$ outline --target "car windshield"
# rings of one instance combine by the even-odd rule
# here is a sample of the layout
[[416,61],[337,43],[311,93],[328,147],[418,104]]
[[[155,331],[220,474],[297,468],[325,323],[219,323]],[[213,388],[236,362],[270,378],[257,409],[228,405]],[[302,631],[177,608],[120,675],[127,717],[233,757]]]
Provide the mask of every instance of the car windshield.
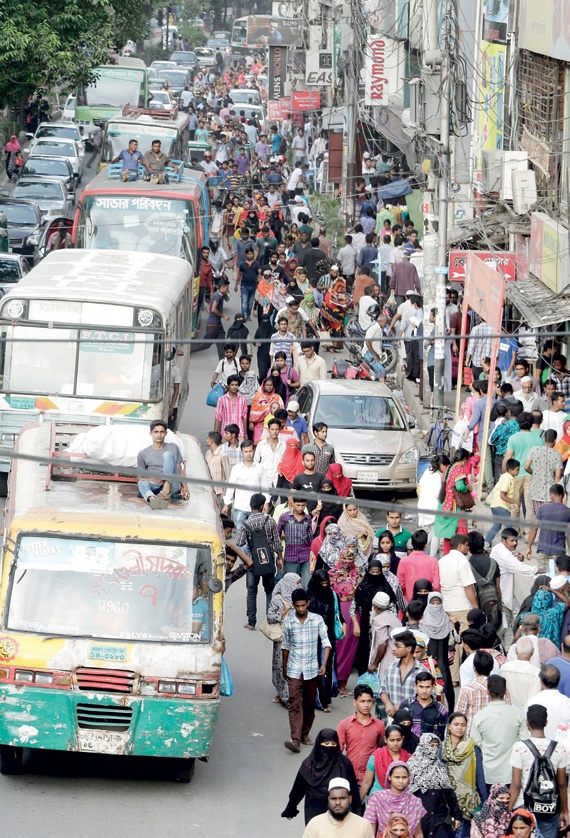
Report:
[[181,72],[162,70],[158,74],[160,79],[166,79],[170,84],[179,85],[183,85],[187,82],[187,77],[185,72]]
[[[1,388],[6,391],[97,398],[159,401],[161,394],[162,349],[157,336],[126,331],[111,331],[29,325],[6,326],[2,334],[9,343],[5,354]],[[31,306],[42,305],[42,301],[34,301]],[[87,341],[95,335],[98,341]]]
[[17,283],[22,275],[20,264],[15,260],[2,258],[0,255],[0,283]]
[[80,138],[78,130],[75,126],[61,126],[55,127],[47,126],[39,128],[36,135],[36,139],[44,137],[58,137],[79,140]]
[[320,396],[313,419],[313,423],[324,422],[331,428],[346,429],[363,429],[383,431],[396,430],[400,431],[405,429],[404,421],[394,399],[380,396],[349,395],[333,394]]
[[208,47],[213,48],[224,48],[228,45],[228,41],[225,39],[209,39],[207,43]]
[[200,47],[196,48],[196,55],[199,57],[203,56],[206,57],[212,57],[214,53],[212,49],[210,48],[198,48]]
[[229,95],[234,103],[248,103],[255,104],[260,102],[260,94],[255,90],[243,89],[245,90],[232,90]]
[[183,257],[183,235],[189,232],[192,212],[188,201],[144,196],[87,196],[83,202],[79,223],[78,246],[86,248],[111,249],[149,252]]
[[35,534],[21,536],[17,544],[8,598],[7,625],[10,631],[31,632],[36,635],[109,639],[133,642],[202,643],[211,640],[211,597],[208,586],[212,568],[211,550],[203,546],[97,540],[85,537],[71,538]]
[[8,204],[2,203],[0,206],[0,211],[6,215],[9,226],[36,226],[40,221],[34,207],[23,204]]
[[178,51],[171,54],[171,60],[177,62],[186,62],[190,63],[196,59],[196,54],[191,51]]
[[37,150],[43,154],[68,157],[76,157],[77,155],[76,149],[74,144],[67,142],[60,142],[40,139],[35,147]]
[[55,183],[47,181],[36,181],[30,182],[20,181],[14,188],[13,193],[13,197],[18,198],[25,198],[33,200],[63,200],[61,183]]
[[51,160],[36,158],[32,156],[26,162],[22,170],[22,175],[47,175],[57,177],[62,176],[67,178],[71,176],[67,162],[64,160]]

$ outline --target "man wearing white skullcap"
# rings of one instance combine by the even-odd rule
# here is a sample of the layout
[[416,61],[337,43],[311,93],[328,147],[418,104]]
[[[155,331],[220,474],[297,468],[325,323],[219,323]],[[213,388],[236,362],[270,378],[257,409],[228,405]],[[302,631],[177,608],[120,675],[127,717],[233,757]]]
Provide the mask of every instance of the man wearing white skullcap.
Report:
[[390,608],[390,599],[387,593],[380,591],[373,596],[371,615],[371,646],[368,671],[373,672],[377,671],[381,680],[388,665],[393,662],[392,650],[396,644],[391,635],[393,630],[402,627],[401,622]]
[[371,823],[350,811],[352,799],[350,792],[350,784],[346,779],[340,777],[331,779],[328,787],[328,811],[311,819],[303,832],[303,838],[374,838],[374,830]]

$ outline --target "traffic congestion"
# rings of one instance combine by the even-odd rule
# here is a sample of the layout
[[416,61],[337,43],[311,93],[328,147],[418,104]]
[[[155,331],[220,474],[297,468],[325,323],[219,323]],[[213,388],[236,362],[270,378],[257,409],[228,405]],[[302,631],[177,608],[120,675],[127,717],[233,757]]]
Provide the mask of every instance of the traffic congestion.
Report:
[[[348,68],[357,58],[324,20],[318,50],[306,10],[277,2],[265,14],[213,13],[192,18],[185,5],[145,10],[144,36],[122,42],[73,84],[39,88],[9,117],[0,190],[0,496],[3,501],[0,658],[0,786],[8,836],[53,835],[72,827],[79,837],[136,835],[150,826],[173,836],[203,833],[216,838],[453,838],[556,838],[569,830],[567,774],[570,756],[570,546],[570,374],[566,367],[565,291],[551,284],[557,303],[523,289],[544,269],[529,227],[528,260],[516,260],[516,278],[505,275],[497,232],[478,235],[490,211],[479,192],[471,226],[451,225],[449,168],[401,131],[374,98],[385,65],[378,18],[367,12],[361,76]],[[444,0],[440,53],[427,51],[435,28],[426,25],[423,57],[441,71],[440,152],[446,158],[456,109],[452,0]],[[498,196],[537,228],[532,204],[519,213],[516,186],[505,192],[504,173]]]

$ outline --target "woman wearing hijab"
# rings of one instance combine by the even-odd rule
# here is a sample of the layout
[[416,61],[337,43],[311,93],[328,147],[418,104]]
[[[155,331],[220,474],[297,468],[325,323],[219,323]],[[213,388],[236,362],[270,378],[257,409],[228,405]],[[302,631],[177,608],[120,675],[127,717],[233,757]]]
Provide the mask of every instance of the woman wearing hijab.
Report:
[[[331,523],[326,526],[325,533],[325,537],[318,554],[318,558],[320,561],[320,566],[330,569],[336,565],[340,558],[341,553],[346,545],[346,540],[342,534],[339,526],[335,523]],[[319,561],[316,565],[319,566]]]
[[361,814],[361,805],[358,787],[352,764],[349,759],[340,752],[338,733],[333,729],[324,728],[317,734],[314,746],[309,756],[302,762],[290,792],[288,803],[281,816],[290,820],[298,814],[298,804],[305,798],[304,809],[305,825],[316,815],[324,814],[328,809],[328,786],[331,779],[342,778],[350,783],[352,799],[351,810],[356,814]]
[[318,556],[326,537],[326,529],[329,524],[337,524],[333,517],[327,519],[325,518],[320,525],[318,532],[315,536],[311,544],[311,571],[314,571],[318,563],[321,569],[324,567],[327,569],[322,561],[317,562]]
[[[462,448],[458,448],[454,456],[452,465],[448,467],[442,480],[442,492],[440,496],[441,510],[455,513],[471,509],[475,504],[470,479],[471,465],[469,452]],[[444,538],[443,556],[450,552],[450,539],[455,533],[468,534],[467,519],[437,515],[434,526],[434,537]]]
[[537,826],[536,818],[534,814],[523,808],[519,808],[513,812],[508,824],[506,831],[502,838],[511,838],[511,836],[516,836],[516,838],[541,838],[541,833]]
[[452,786],[456,794],[462,814],[462,822],[456,834],[461,838],[469,835],[471,822],[474,813],[487,796],[486,786],[484,780],[482,759],[480,750],[471,737],[467,735],[467,718],[464,713],[456,712],[450,715],[446,734],[442,748],[441,757],[445,765]]
[[[318,678],[317,687],[320,704],[324,712],[330,713],[332,709],[331,705],[333,678],[336,650],[335,614],[337,614],[341,625],[345,625],[344,619],[342,615],[337,594],[331,588],[328,570],[322,569],[314,572],[309,582],[308,591],[310,597],[309,611],[320,615],[324,620],[331,645],[331,651],[327,663],[326,676]],[[319,649],[319,661],[320,659],[320,647]]]
[[297,280],[294,275],[288,281],[286,286],[287,296],[293,297],[299,304],[303,300],[304,294],[298,284]]
[[556,593],[549,588],[546,590],[538,590],[534,597],[532,606],[531,613],[538,615],[540,619],[540,626],[539,637],[551,640],[556,646],[560,646],[560,635],[565,613],[565,601],[557,598]]
[[467,614],[466,618],[470,628],[479,630],[487,621],[486,615],[481,609],[477,608],[472,608]]
[[287,440],[286,445],[285,453],[278,467],[278,478],[276,486],[278,488],[290,489],[294,478],[304,470],[302,455],[300,449],[300,442],[298,438],[294,437]]
[[281,398],[281,399],[285,405],[287,398],[287,388],[284,382],[281,374],[281,370],[277,367],[272,367],[270,373],[271,379],[274,385],[274,393]]
[[443,599],[440,592],[431,592],[427,598],[427,605],[418,628],[429,637],[428,654],[436,660],[443,677],[444,692],[450,713],[455,709],[455,695],[448,660],[449,637],[452,627],[450,620],[443,606]]
[[372,552],[373,547],[374,531],[366,518],[360,511],[359,507],[354,503],[349,503],[345,505],[344,510],[338,521],[340,527],[345,537],[357,537],[364,556],[368,559]]
[[320,500],[313,513],[318,528],[321,524],[326,518],[331,518],[337,521],[342,513],[342,504],[338,502],[338,498],[333,482],[326,478],[321,485],[320,492],[329,496],[331,500]]
[[489,796],[479,811],[472,818],[470,838],[495,838],[504,834],[507,830],[511,814],[509,807],[510,796],[509,787],[498,783],[492,785],[489,792]]
[[[323,324],[329,331],[332,338],[339,338],[343,337],[344,321],[347,306],[346,283],[344,279],[339,276],[326,291],[323,300],[323,304],[321,312],[321,317]],[[343,348],[343,344],[337,341],[333,343],[333,348],[326,351],[336,351]]]
[[[270,347],[270,339],[274,331],[270,318],[268,306],[263,312],[259,320],[259,324],[253,338],[257,351],[257,363],[259,380],[264,381],[271,366]],[[266,342],[257,342],[259,341],[268,341]]]
[[423,604],[427,606],[429,593],[433,592],[433,585],[428,579],[420,578],[415,581],[413,588],[413,593],[412,600],[420,600]]
[[[291,597],[294,590],[303,584],[301,578],[297,573],[286,573],[275,586],[267,613],[267,621],[271,624],[282,623],[292,607],[292,601]],[[286,704],[289,698],[288,685],[283,673],[282,641],[273,642],[272,673],[272,682],[277,692],[272,702]]]
[[394,814],[402,815],[407,819],[410,833],[415,838],[422,837],[421,820],[426,813],[421,800],[409,792],[409,770],[405,762],[399,761],[392,763],[387,770],[385,780],[385,788],[374,793],[370,798],[364,815],[365,819],[370,821],[377,831],[377,835],[381,836],[387,828],[390,817]]
[[551,577],[543,574],[535,577],[529,593],[522,603],[516,619],[515,627],[519,628],[523,617],[526,613],[530,613],[532,608],[534,597],[538,590],[542,587],[548,587],[551,581]]
[[21,146],[16,135],[11,135],[10,140],[6,143],[5,148],[6,159],[5,160],[6,173],[10,181],[17,173],[19,168],[16,162],[16,158],[21,150]]
[[[407,602],[405,598],[399,581],[394,573],[390,570],[392,558],[389,553],[379,552],[376,557],[382,564],[383,573],[395,595],[396,595],[399,612],[405,613],[407,609]],[[380,540],[380,545],[382,549],[382,542],[387,543],[389,539],[384,533]],[[392,548],[394,543],[392,537]]]
[[331,479],[339,496],[344,497],[350,497],[354,496],[352,483],[351,479],[344,475],[341,464],[337,463],[332,463],[329,467],[326,476],[327,478]]
[[390,815],[387,823],[386,828],[382,834],[381,838],[413,838],[407,818],[403,815],[395,813]]
[[[263,383],[253,398],[250,413],[250,429],[253,433],[253,441],[256,446],[260,440],[264,426],[264,421],[269,415],[271,411],[271,405],[276,402],[280,408],[284,407],[283,401],[281,397],[275,393],[275,385],[272,375],[263,381]],[[280,374],[279,379],[282,385]]]
[[354,599],[350,608],[350,615],[353,621],[353,632],[358,639],[358,645],[354,663],[359,676],[368,670],[370,657],[371,643],[371,613],[373,599],[378,592],[386,593],[395,610],[397,606],[396,597],[384,576],[381,563],[377,560],[372,560],[362,581],[356,590]]
[[[462,813],[444,765],[440,762],[438,753],[441,742],[438,736],[432,733],[423,733],[416,750],[407,763],[410,774],[409,791],[420,799],[427,813],[422,817],[421,824],[424,838],[453,838],[455,829],[459,828],[462,817]],[[449,824],[450,819],[453,829]]]
[[413,714],[407,706],[396,711],[393,717],[393,724],[399,726],[403,735],[403,742],[402,746],[405,751],[413,755],[419,742],[419,737],[412,732],[413,720]]
[[332,588],[338,596],[340,601],[340,609],[347,626],[347,630],[343,639],[337,642],[337,672],[339,684],[339,693],[341,697],[349,696],[345,686],[351,674],[359,638],[354,635],[353,626],[353,621],[350,617],[350,608],[357,588],[363,577],[363,571],[356,565],[356,546],[347,544],[341,552],[338,560],[334,566],[330,568],[329,575]]
[[394,629],[401,629],[402,625],[395,612],[389,594],[383,591],[377,591],[372,600],[372,608],[370,614],[370,651],[367,671],[371,673],[376,672],[382,683],[388,667],[393,660],[393,651],[395,647],[395,641],[393,635]]
[[379,553],[389,555],[390,559],[390,570],[395,576],[397,573],[397,569],[400,562],[395,550],[395,542],[393,534],[389,530],[385,530],[379,535],[378,542]]

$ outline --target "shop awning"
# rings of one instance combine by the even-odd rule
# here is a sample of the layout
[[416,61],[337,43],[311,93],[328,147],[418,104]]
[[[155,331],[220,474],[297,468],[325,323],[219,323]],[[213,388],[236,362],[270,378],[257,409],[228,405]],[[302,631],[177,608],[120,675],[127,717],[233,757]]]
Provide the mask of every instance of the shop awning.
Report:
[[[371,117],[368,121],[375,129],[405,154],[409,167],[413,169],[416,165],[414,150],[414,144],[411,136],[407,134],[400,115],[387,106],[381,106],[371,108]],[[362,115],[361,119],[366,119]]]
[[507,282],[505,287],[507,301],[514,305],[531,328],[537,328],[570,320],[570,287],[560,294],[554,294],[543,282],[532,276],[511,282]]

